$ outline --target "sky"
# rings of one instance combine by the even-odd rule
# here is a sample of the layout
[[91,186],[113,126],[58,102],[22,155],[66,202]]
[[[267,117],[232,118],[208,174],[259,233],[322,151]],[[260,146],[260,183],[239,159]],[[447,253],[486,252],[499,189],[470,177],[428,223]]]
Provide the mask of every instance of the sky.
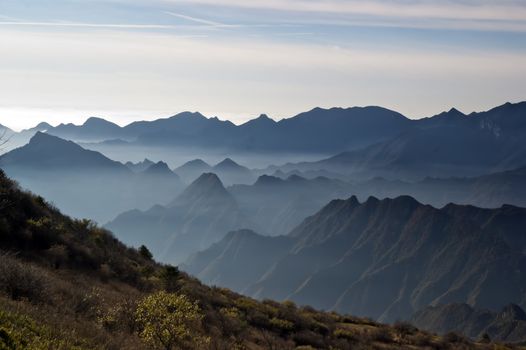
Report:
[[455,107],[466,113],[484,110],[508,102],[526,100],[526,0],[113,0],[0,0],[0,123],[17,130],[33,126],[42,121],[52,123],[81,123],[90,116],[99,116],[123,125],[135,120],[149,120],[172,115],[187,110],[230,120],[238,124],[264,113],[277,120],[317,107],[342,107],[378,105],[396,110],[411,118],[422,118]]

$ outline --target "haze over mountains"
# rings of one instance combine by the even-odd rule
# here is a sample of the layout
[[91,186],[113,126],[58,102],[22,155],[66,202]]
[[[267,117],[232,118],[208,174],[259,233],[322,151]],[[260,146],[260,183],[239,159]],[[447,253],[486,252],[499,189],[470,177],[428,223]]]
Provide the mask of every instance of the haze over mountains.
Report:
[[130,208],[147,208],[153,204],[166,202],[183,189],[183,185],[177,175],[164,166],[164,171],[159,171],[163,164],[154,164],[139,173],[132,172],[127,166],[112,160],[97,152],[84,149],[76,144],[42,132],[37,132],[26,145],[0,156],[0,167],[19,182],[22,186],[50,199],[61,209],[73,216],[90,218],[102,222],[109,220],[119,213]]
[[157,260],[177,264],[207,283],[227,287],[255,298],[285,300],[390,322],[409,318],[424,328],[441,332],[451,325],[444,315],[457,312],[451,304],[466,303],[474,312],[458,311],[465,317],[455,330],[476,338],[485,332],[504,341],[517,341],[525,333],[517,320],[500,322],[499,310],[511,303],[526,307],[525,270],[526,234],[526,200],[526,103],[502,105],[486,112],[465,115],[454,109],[423,120],[410,120],[399,114],[380,107],[315,109],[278,123],[264,115],[240,126],[189,112],[151,122],[138,122],[122,127],[98,118],[91,118],[83,125],[61,125],[54,127],[44,123],[14,135],[8,142],[10,148],[20,141],[23,145],[0,156],[0,167],[27,189],[45,197],[70,216],[92,218],[109,229],[123,242],[136,247],[146,245]]
[[512,302],[523,306],[526,299],[524,254],[526,247],[526,209],[506,205],[498,209],[487,209],[451,204],[442,209],[424,205],[407,196],[394,199],[379,200],[372,197],[362,204],[354,196],[347,200],[334,200],[314,215],[310,217],[284,237],[264,237],[248,231],[230,234],[207,250],[193,256],[185,265],[185,269],[206,282],[226,286],[254,297],[293,301],[324,309],[340,311],[387,321],[407,319],[417,310],[428,305],[456,302],[467,302],[476,307],[495,309]]

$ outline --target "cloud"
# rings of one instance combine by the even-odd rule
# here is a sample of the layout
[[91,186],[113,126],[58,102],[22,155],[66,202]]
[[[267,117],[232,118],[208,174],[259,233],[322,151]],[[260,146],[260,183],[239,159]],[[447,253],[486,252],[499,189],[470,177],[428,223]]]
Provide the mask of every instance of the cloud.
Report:
[[[214,7],[229,7],[247,10],[262,10],[277,11],[283,13],[282,20],[299,23],[346,25],[386,26],[418,28],[493,30],[526,31],[526,5],[518,1],[491,1],[487,0],[467,1],[436,0],[404,1],[399,0],[391,1],[374,0],[370,1],[344,0],[200,0],[160,0],[164,3]],[[287,19],[286,13],[304,14],[299,17],[290,15]]]
[[163,12],[171,16],[172,16],[186,20],[202,24],[214,27],[227,27],[230,25],[223,24],[221,23],[208,20],[195,17],[189,16],[179,13],[168,11]]
[[0,25],[9,26],[30,26],[53,27],[73,27],[96,28],[121,29],[174,29],[178,27],[173,25],[147,24],[125,24],[119,23],[115,24],[105,23],[93,23],[71,22],[49,22],[15,21],[0,21]]
[[526,17],[526,6],[515,1],[449,1],[445,0],[437,1],[368,1],[346,0],[226,0],[165,0],[166,2],[179,3],[202,4],[217,6],[224,6],[297,12],[308,12],[364,15],[394,17],[407,17],[453,19],[490,20],[513,20],[524,21]]

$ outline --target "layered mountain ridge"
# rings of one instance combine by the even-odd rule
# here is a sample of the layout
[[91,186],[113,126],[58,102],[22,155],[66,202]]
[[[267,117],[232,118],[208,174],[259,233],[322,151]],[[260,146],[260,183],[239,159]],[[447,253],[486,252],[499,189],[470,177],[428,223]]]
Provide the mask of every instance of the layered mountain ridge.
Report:
[[[354,196],[348,199],[332,201],[316,214],[308,218],[286,236],[292,241],[290,249],[277,259],[272,252],[281,251],[281,238],[260,237],[256,240],[266,240],[267,254],[274,256],[266,261],[266,268],[259,268],[264,272],[239,281],[235,277],[244,266],[250,265],[250,260],[231,262],[223,252],[235,242],[228,241],[229,236],[206,251],[195,255],[186,263],[185,268],[208,283],[229,286],[257,298],[291,299],[301,304],[308,304],[320,308],[371,317],[386,321],[408,318],[417,310],[428,305],[453,302],[467,302],[476,307],[496,309],[510,302],[524,303],[525,234],[521,229],[526,213],[526,209],[508,206],[493,210],[452,204],[442,209],[424,205],[407,196],[381,200],[372,197],[361,204]],[[266,256],[262,252],[247,249],[242,256]],[[255,240],[252,234],[245,237],[246,241]],[[264,265],[260,258],[257,265]]]

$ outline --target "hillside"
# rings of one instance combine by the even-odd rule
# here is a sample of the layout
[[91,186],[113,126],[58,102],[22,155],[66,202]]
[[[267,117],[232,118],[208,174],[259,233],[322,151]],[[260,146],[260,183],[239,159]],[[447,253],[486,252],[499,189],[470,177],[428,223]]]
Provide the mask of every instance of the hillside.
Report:
[[[421,204],[409,196],[380,200],[372,197],[361,204],[354,196],[347,200],[334,200],[294,229],[285,237],[293,241],[283,253],[282,237],[259,237],[247,233],[227,236],[223,241],[192,257],[185,266],[186,270],[206,282],[221,285],[260,299],[290,300],[323,309],[359,315],[390,322],[400,319],[407,319],[417,310],[429,305],[456,302],[468,302],[476,308],[499,309],[512,301],[524,307],[526,279],[524,257],[526,249],[526,237],[523,229],[526,223],[526,209],[506,205],[496,209],[481,209],[476,207],[451,204],[441,209]],[[257,256],[258,272],[248,276],[241,272],[251,263],[251,259],[241,260],[245,257]],[[236,259],[232,259],[230,250],[236,248]]]
[[[257,302],[224,289],[207,287],[173,267],[154,263],[145,247],[138,251],[124,246],[107,231],[88,222],[70,219],[52,207],[42,198],[20,191],[16,184],[0,172],[0,248],[3,252],[0,257],[0,348],[5,349],[211,349],[294,349],[300,346],[304,349],[409,349],[431,347],[438,349],[492,349],[493,345],[477,344],[457,336],[437,337],[403,324],[390,327],[354,317],[316,311],[308,307],[297,307],[292,302],[280,303],[271,301]],[[172,310],[187,310],[184,314]]]

